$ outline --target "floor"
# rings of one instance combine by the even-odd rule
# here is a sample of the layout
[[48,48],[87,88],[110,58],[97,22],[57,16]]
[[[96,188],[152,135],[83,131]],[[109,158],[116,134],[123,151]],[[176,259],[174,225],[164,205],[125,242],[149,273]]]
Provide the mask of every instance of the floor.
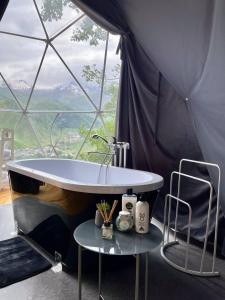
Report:
[[[217,278],[211,278],[207,279],[203,278],[186,275],[172,268],[163,261],[159,253],[159,248],[150,254],[149,269],[150,274],[149,285],[149,299],[154,300],[181,300],[197,300],[201,299],[208,300],[221,300],[225,299],[225,261],[218,259],[218,267],[221,272],[221,276]],[[70,275],[64,272],[55,273],[53,270],[49,270],[44,273],[7,287],[0,290],[0,300],[77,300],[77,279],[76,275]],[[125,262],[123,267],[118,270],[105,271],[104,275],[103,288],[103,293],[106,300],[130,300],[134,299],[133,295],[134,289],[134,261],[129,263]],[[5,204],[0,206],[0,240],[12,237],[14,233],[12,208],[10,204]],[[91,300],[97,299],[97,275],[94,271],[84,274],[83,281],[83,300]],[[144,299],[142,294],[140,300]]]
[[10,189],[8,186],[3,187],[5,188],[0,189],[0,205],[3,204],[7,204],[11,202]]

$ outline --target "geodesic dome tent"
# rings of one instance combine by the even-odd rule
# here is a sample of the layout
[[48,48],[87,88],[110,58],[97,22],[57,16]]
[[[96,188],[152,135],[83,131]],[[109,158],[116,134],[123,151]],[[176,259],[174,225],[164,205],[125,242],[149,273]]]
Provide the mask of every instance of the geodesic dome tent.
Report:
[[[150,170],[163,175],[166,183],[161,193],[161,199],[168,190],[168,179],[171,171],[177,168],[180,158],[188,158],[218,163],[222,171],[221,204],[224,213],[225,207],[225,191],[223,187],[224,177],[224,146],[225,142],[224,129],[224,101],[225,93],[224,76],[225,62],[224,17],[225,3],[221,0],[186,1],[182,0],[170,1],[156,0],[126,1],[105,1],[73,0],[74,3],[102,27],[112,33],[121,35],[120,48],[122,62],[120,92],[117,120],[117,137],[121,140],[125,140],[131,143],[131,149],[129,157],[129,166],[134,168]],[[207,206],[205,202],[206,191],[204,187],[196,187],[188,185],[184,191],[185,199],[195,207],[194,219],[197,224],[199,219],[207,214]],[[210,177],[215,184],[217,175],[210,169],[196,167],[192,169],[193,174],[200,175],[204,178]],[[157,201],[155,209],[155,215],[162,219],[162,201]],[[202,228],[200,223],[198,228],[191,234],[199,240]],[[211,233],[214,229],[215,224],[211,223]],[[220,237],[223,244],[223,232]],[[223,222],[223,214],[221,214],[221,222]]]

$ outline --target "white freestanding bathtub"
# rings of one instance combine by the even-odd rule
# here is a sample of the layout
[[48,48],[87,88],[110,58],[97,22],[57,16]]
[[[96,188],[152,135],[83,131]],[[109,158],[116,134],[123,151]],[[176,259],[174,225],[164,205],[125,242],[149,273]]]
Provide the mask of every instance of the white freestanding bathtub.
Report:
[[54,185],[61,188],[73,191],[98,194],[121,194],[125,193],[131,187],[135,193],[147,192],[159,189],[163,184],[163,178],[156,174],[148,172],[123,168],[109,166],[108,169],[104,164],[101,168],[100,164],[90,162],[66,159],[32,159],[28,160],[21,160],[9,162],[7,165],[8,170]]
[[[65,267],[71,270],[76,269],[76,261],[77,247],[73,238],[73,233],[76,227],[83,222],[89,219],[94,218],[96,210],[96,204],[105,199],[110,205],[114,199],[121,199],[121,194],[126,193],[128,188],[132,188],[135,193],[151,192],[160,188],[163,184],[163,178],[156,174],[140,171],[109,166],[110,167],[102,166],[100,164],[76,160],[60,159],[32,159],[28,160],[21,160],[9,162],[7,166],[9,174],[11,187],[13,212],[17,231],[29,237],[29,239],[52,256],[58,261],[59,257]],[[148,193],[148,199],[152,208],[151,201],[154,201],[154,193]],[[121,210],[121,202],[116,209]]]

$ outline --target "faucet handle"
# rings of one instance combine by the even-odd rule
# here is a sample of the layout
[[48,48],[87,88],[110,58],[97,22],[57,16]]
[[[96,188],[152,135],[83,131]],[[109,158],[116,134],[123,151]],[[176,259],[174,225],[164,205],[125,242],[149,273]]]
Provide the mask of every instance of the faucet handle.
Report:
[[117,140],[115,136],[111,136],[110,138],[110,142],[108,143],[112,144],[116,144],[117,142]]

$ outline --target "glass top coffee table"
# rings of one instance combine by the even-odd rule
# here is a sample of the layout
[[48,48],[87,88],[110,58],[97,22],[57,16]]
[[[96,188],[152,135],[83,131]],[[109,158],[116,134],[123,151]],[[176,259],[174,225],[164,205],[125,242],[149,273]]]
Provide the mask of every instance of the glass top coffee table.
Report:
[[133,231],[126,233],[119,232],[115,229],[113,232],[113,240],[108,240],[101,238],[101,229],[95,225],[94,220],[90,220],[83,223],[77,227],[74,233],[74,237],[78,245],[78,299],[81,300],[82,298],[82,293],[81,286],[82,280],[81,276],[82,260],[82,248],[95,252],[99,253],[99,299],[103,299],[101,291],[102,283],[102,254],[107,255],[132,255],[136,257],[135,298],[135,300],[139,299],[140,254],[145,254],[145,299],[147,300],[148,286],[148,252],[159,246],[162,240],[162,234],[158,227],[150,223],[149,234],[139,234]]

